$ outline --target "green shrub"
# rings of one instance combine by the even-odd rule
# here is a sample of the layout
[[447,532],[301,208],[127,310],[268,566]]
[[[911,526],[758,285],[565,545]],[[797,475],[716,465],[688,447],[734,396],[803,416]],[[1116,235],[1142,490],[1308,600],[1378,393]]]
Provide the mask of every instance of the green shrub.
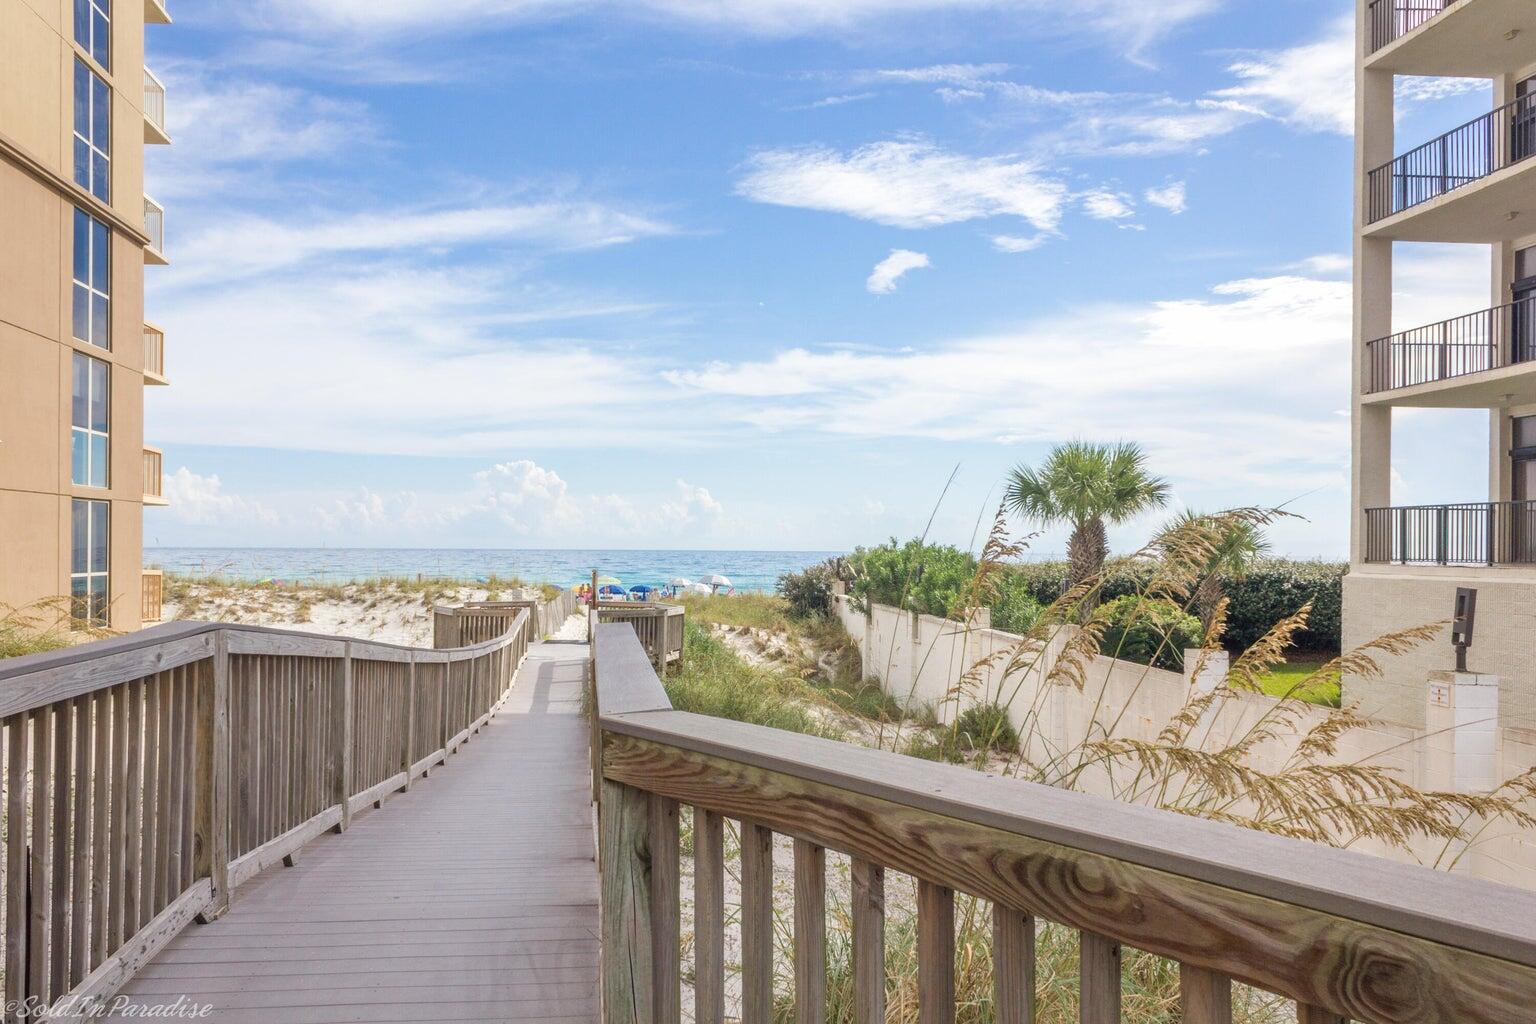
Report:
[[798,572],[787,572],[778,578],[776,588],[778,595],[786,600],[791,615],[801,619],[829,615],[832,605],[833,586],[838,578],[831,563],[822,563]]
[[1200,647],[1203,637],[1199,620],[1169,602],[1128,595],[1108,603],[1099,611],[1108,621],[1101,646],[1103,655],[1172,671],[1182,671],[1184,649]]
[[903,544],[894,539],[875,548],[858,548],[848,561],[853,575],[852,593],[860,602],[887,605],[934,616],[948,617],[962,607],[975,575],[977,563],[972,556],[952,546],[926,544],[917,539]]
[[1004,708],[995,703],[974,705],[963,712],[956,720],[954,729],[956,736],[973,750],[991,749],[1006,755],[1015,755],[1019,750],[1021,741]]
[[1027,580],[1022,574],[1006,569],[996,580],[997,593],[992,605],[992,628],[1015,634],[1024,634],[1034,625],[1043,606],[1031,592]]

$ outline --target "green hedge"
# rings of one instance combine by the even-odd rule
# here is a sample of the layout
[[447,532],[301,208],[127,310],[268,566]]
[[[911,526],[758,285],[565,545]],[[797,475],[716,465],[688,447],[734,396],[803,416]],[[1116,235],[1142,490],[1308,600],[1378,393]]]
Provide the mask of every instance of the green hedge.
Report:
[[[1295,637],[1297,649],[1328,653],[1340,651],[1342,630],[1342,580],[1348,568],[1346,563],[1306,561],[1265,560],[1241,580],[1226,578],[1223,582],[1229,601],[1226,641],[1229,649],[1243,650],[1264,635],[1276,622],[1300,610],[1309,600],[1314,604],[1307,628]],[[1022,564],[1016,569],[1031,596],[1043,605],[1057,599],[1066,588],[1067,566],[1063,561]],[[1112,568],[1103,587],[1104,602],[1135,593],[1145,584],[1150,568],[1144,565],[1125,562]]]

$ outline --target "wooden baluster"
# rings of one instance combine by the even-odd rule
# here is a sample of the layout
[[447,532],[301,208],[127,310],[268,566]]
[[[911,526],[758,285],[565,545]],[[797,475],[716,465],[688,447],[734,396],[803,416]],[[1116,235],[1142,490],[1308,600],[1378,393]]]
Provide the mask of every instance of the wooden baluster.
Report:
[[742,989],[741,1024],[771,1024],[773,1008],[773,837],[769,828],[744,820],[741,824],[741,944],[742,950],[741,985]]
[[953,1024],[955,1013],[955,980],[954,895],[952,889],[919,879],[918,902],[918,958],[919,1024]]
[[350,798],[354,768],[352,747],[353,737],[354,668],[350,642],[345,645],[338,705],[334,710],[336,726],[333,738],[333,754],[335,762],[333,803],[340,803],[341,819],[334,830],[339,833],[345,831],[351,822]]
[[695,1024],[724,1024],[724,820],[719,814],[696,807],[694,811]]
[[166,811],[162,816],[164,843],[162,850],[162,896],[157,911],[169,905],[181,891],[182,861],[181,840],[185,810],[183,804],[184,770],[182,754],[187,740],[183,727],[183,704],[189,681],[186,665],[168,672],[169,686],[163,706],[165,737],[162,753],[166,758],[162,772],[162,800]]
[[419,692],[417,678],[416,656],[413,650],[409,656],[408,672],[405,692],[406,696],[405,709],[403,769],[405,776],[404,790],[408,792],[412,788],[413,782],[412,766],[418,758],[416,743],[416,725],[418,710]]
[[650,798],[645,792],[604,780],[600,812],[601,888],[601,933],[604,1024],[650,1024],[654,1005],[654,984],[651,915],[652,892],[648,872],[650,829]]
[[214,656],[209,677],[200,689],[199,711],[197,717],[199,782],[196,818],[198,831],[196,877],[210,877],[213,897],[199,918],[205,924],[225,914],[230,906],[229,877],[230,770],[230,668],[227,631],[221,629],[215,635]]
[[855,857],[851,866],[851,908],[853,939],[854,1001],[855,1024],[885,1024],[885,916],[884,867]]
[[676,801],[653,795],[650,801],[650,876],[652,927],[653,1000],[655,1024],[679,1024],[681,1017],[679,854],[679,809]]
[[64,701],[55,705],[54,728],[53,844],[51,870],[52,893],[51,898],[50,998],[56,998],[68,990],[68,963],[71,946],[68,928],[69,908],[69,889],[73,827],[71,812],[73,728],[74,710],[72,702]]
[[159,830],[161,810],[158,802],[160,765],[160,736],[158,726],[162,696],[162,677],[153,675],[144,683],[145,701],[143,720],[143,752],[144,770],[140,870],[141,875],[139,913],[139,927],[146,925],[157,913],[157,890],[158,870],[156,838]]
[[[4,998],[9,1006],[17,1006],[25,999],[28,961],[28,908],[27,771],[28,736],[31,727],[26,714],[12,716],[6,723],[6,760],[5,793],[6,828],[5,889],[5,981]],[[13,1010],[4,1014],[7,1022],[17,1021],[20,1015]]]
[[116,951],[125,941],[126,881],[127,851],[134,837],[127,827],[127,800],[134,781],[130,774],[128,748],[128,715],[130,684],[120,684],[111,690],[112,744],[112,790],[109,828],[108,881],[109,914],[107,943],[109,954]]
[[32,801],[31,805],[32,843],[29,860],[31,905],[29,926],[27,990],[30,997],[47,1001],[50,991],[48,962],[51,945],[51,928],[50,883],[52,867],[52,834],[49,817],[55,783],[51,770],[54,756],[53,747],[56,735],[52,719],[57,712],[51,706],[32,711]]
[[144,728],[145,684],[142,679],[129,683],[126,694],[127,706],[127,747],[128,773],[124,783],[127,790],[124,844],[123,899],[123,933],[125,940],[134,936],[143,924],[142,909],[145,790],[144,785]]
[[177,820],[173,799],[173,778],[178,760],[175,756],[172,721],[178,681],[176,669],[161,674],[157,683],[160,696],[157,707],[157,817],[155,833],[156,898],[149,910],[149,917],[157,916],[173,899],[171,851]]
[[1033,1024],[1035,1013],[1035,923],[1031,915],[994,903],[993,910],[993,948],[994,996],[996,1024]]
[[73,794],[72,801],[74,844],[71,849],[70,940],[70,959],[67,987],[72,988],[89,972],[89,929],[91,917],[90,886],[91,814],[92,794],[91,790],[94,723],[94,704],[89,696],[79,696],[73,701],[75,717]]
[[108,690],[98,690],[92,695],[94,726],[92,825],[90,900],[91,912],[89,969],[93,969],[104,961],[108,952],[108,846],[112,795],[115,788],[112,768],[110,740],[112,726],[110,696]]
[[1181,963],[1180,968],[1180,988],[1183,1024],[1231,1024],[1232,1018],[1231,981],[1226,975]]
[[1349,1024],[1346,1018],[1331,1011],[1310,1005],[1297,1003],[1297,1024]]
[[825,850],[820,846],[798,839],[794,843],[794,963],[796,1024],[824,1024],[826,1000],[826,957]]
[[1080,1024],[1119,1024],[1121,1000],[1121,946],[1116,942],[1092,933],[1081,932],[1080,977]]

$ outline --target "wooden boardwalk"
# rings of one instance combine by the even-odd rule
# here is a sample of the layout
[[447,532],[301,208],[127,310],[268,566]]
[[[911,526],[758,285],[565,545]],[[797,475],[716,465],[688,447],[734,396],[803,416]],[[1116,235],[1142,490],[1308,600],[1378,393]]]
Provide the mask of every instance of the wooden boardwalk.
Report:
[[211,1021],[309,1024],[386,1021],[594,1021],[597,1015],[598,889],[591,808],[588,727],[579,714],[586,647],[543,643],[533,648],[501,710],[462,752],[377,809],[356,816],[346,834],[325,836],[301,850],[296,866],[272,868],[237,893],[230,913],[212,924],[187,928],[129,982],[121,994],[139,1006],[186,1000],[212,1006]]

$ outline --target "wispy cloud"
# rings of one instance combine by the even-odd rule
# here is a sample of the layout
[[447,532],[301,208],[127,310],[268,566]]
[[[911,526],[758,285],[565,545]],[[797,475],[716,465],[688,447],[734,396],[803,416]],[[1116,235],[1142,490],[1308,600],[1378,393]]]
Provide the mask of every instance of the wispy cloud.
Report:
[[998,216],[1019,217],[1040,230],[1055,230],[1070,194],[1065,185],[1046,175],[1035,162],[1014,156],[973,157],[951,152],[924,141],[890,141],[871,144],[847,153],[820,147],[765,151],[751,158],[736,188],[738,194],[758,202],[834,212],[899,227],[922,228]]
[[1096,189],[1085,193],[1080,198],[1081,205],[1089,217],[1101,220],[1119,220],[1133,216],[1135,211],[1130,197],[1121,192],[1105,189]]
[[1042,234],[1031,236],[1021,236],[1001,234],[992,236],[991,241],[994,248],[1005,253],[1016,254],[1031,251],[1040,247],[1049,241],[1049,236]]
[[893,249],[887,257],[874,267],[866,283],[866,289],[874,295],[894,293],[901,278],[912,270],[926,268],[931,265],[929,257],[925,254],[905,249]]
[[1174,214],[1182,214],[1187,208],[1187,196],[1186,183],[1180,181],[1147,189],[1144,194],[1145,202]]

